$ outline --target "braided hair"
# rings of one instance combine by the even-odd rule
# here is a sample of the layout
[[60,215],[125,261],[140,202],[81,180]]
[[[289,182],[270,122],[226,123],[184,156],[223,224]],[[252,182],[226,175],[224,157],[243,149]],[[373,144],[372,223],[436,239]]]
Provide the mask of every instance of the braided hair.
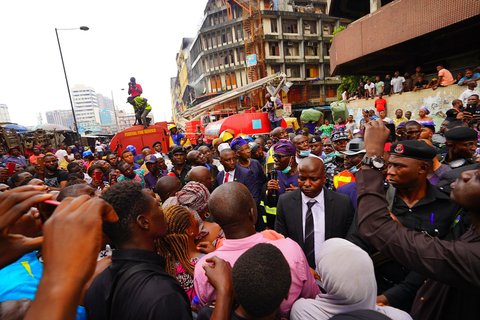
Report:
[[177,205],[173,205],[164,209],[164,215],[167,226],[167,234],[163,237],[158,239],[157,244],[157,249],[159,254],[165,257],[166,261],[166,270],[170,275],[175,276],[175,264],[178,261],[190,275],[193,275],[194,267],[191,262],[188,253],[188,245],[189,237],[187,234],[187,230],[192,224],[192,213],[185,207]]

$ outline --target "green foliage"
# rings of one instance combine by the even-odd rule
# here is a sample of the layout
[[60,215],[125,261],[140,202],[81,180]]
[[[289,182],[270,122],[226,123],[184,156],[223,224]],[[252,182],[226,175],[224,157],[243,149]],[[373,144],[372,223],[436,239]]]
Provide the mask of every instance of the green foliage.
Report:
[[334,37],[337,33],[338,33],[346,29],[346,27],[344,26],[338,26],[340,27],[335,27],[333,33],[332,33]]
[[365,83],[369,78],[372,81],[374,81],[374,77],[365,76],[349,75],[345,75],[347,76],[342,76],[340,77],[341,81],[340,85],[338,87],[337,91],[337,95],[340,101],[342,92],[346,90],[347,92],[351,93],[355,92],[361,81]]
[[332,34],[334,36],[330,39],[330,43],[332,43],[334,38],[336,34],[346,29],[346,27],[344,26],[338,26],[340,27],[335,27]]

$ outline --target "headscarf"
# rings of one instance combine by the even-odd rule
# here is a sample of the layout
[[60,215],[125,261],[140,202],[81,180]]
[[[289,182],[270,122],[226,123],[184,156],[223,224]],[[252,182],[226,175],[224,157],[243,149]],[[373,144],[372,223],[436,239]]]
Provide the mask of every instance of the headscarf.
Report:
[[195,218],[199,224],[199,234],[196,239],[204,238],[208,233],[204,226],[203,219],[200,217],[199,212],[203,212],[208,205],[208,201],[210,194],[209,190],[201,183],[194,181],[189,182],[179,191],[173,197],[169,197],[162,205],[163,210],[164,209],[173,205],[180,205],[185,207],[189,209],[193,212]]
[[239,137],[234,138],[230,143],[230,148],[235,151],[236,151],[248,143],[244,138],[239,136]]
[[390,307],[376,307],[377,288],[372,260],[366,252],[347,240],[336,238],[332,238],[324,242],[316,252],[317,264],[316,270],[320,277],[322,287],[327,293],[319,293],[315,299],[300,299],[294,304],[290,315],[292,320],[307,319],[327,320],[338,314],[359,310],[375,310],[385,314],[393,319],[400,320],[412,319],[406,312]]
[[274,152],[277,153],[284,155],[288,155],[292,156],[295,155],[296,151],[296,149],[292,142],[288,140],[284,139],[280,139],[273,147]]
[[[171,197],[165,201],[162,207],[167,207],[176,204],[184,206],[197,212],[203,212],[208,205],[208,201],[210,194],[208,190],[204,185],[200,183],[195,181],[191,181],[186,184],[182,189],[175,194],[175,197]],[[176,198],[176,200],[169,200],[172,198]],[[177,203],[170,203],[175,202]]]
[[424,106],[419,109],[420,112],[420,110],[425,112],[427,116],[428,115],[430,114],[430,110],[426,107]]

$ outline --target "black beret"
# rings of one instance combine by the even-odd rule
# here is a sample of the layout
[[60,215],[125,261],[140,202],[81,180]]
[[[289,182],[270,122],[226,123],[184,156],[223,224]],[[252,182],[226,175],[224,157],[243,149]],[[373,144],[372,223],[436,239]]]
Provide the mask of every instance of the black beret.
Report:
[[322,140],[320,136],[316,135],[312,137],[311,137],[308,142],[311,143],[322,142]]
[[407,140],[392,144],[390,150],[390,154],[393,155],[421,160],[427,161],[432,159],[436,156],[436,152],[435,148],[429,145],[423,141],[415,140]]
[[153,143],[152,147],[154,147],[158,144],[162,144],[161,143],[160,141],[157,141]]
[[445,133],[445,137],[447,140],[460,141],[464,141],[477,140],[478,136],[477,132],[473,129],[466,127],[456,127],[449,130]]

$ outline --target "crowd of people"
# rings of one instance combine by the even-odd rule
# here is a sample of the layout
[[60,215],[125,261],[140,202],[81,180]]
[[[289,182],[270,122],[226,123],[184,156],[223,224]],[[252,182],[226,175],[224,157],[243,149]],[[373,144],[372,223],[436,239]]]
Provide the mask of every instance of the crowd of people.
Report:
[[468,68],[463,72],[458,72],[454,78],[450,71],[445,68],[443,64],[436,65],[436,74],[430,77],[427,77],[421,66],[417,66],[414,73],[406,72],[402,76],[399,71],[395,71],[392,78],[391,74],[388,74],[383,77],[375,75],[375,79],[368,79],[365,81],[360,81],[358,87],[350,93],[346,89],[342,94],[342,100],[359,99],[372,99],[379,97],[395,94],[402,94],[403,92],[416,91],[430,88],[434,90],[440,87],[444,87],[455,84],[461,86],[465,86],[471,83],[476,83],[480,78],[480,67],[474,68]]
[[101,154],[73,146],[48,151],[37,145],[33,155],[26,157],[14,146],[0,158],[0,280],[0,314],[3,319],[379,319],[478,319],[480,315],[480,254],[479,247],[480,169],[478,124],[480,119],[479,96],[473,92],[463,108],[461,100],[455,100],[440,128],[436,128],[426,109],[421,109],[416,119],[399,108],[394,119],[387,118],[384,110],[366,110],[358,126],[350,115],[346,121],[323,121],[318,125],[291,133],[279,125],[266,136],[241,136],[225,130],[218,138],[187,149],[180,145],[183,137],[174,126],[169,127],[173,146],[164,154],[160,140],[139,150],[130,144],[119,154],[104,148]]

